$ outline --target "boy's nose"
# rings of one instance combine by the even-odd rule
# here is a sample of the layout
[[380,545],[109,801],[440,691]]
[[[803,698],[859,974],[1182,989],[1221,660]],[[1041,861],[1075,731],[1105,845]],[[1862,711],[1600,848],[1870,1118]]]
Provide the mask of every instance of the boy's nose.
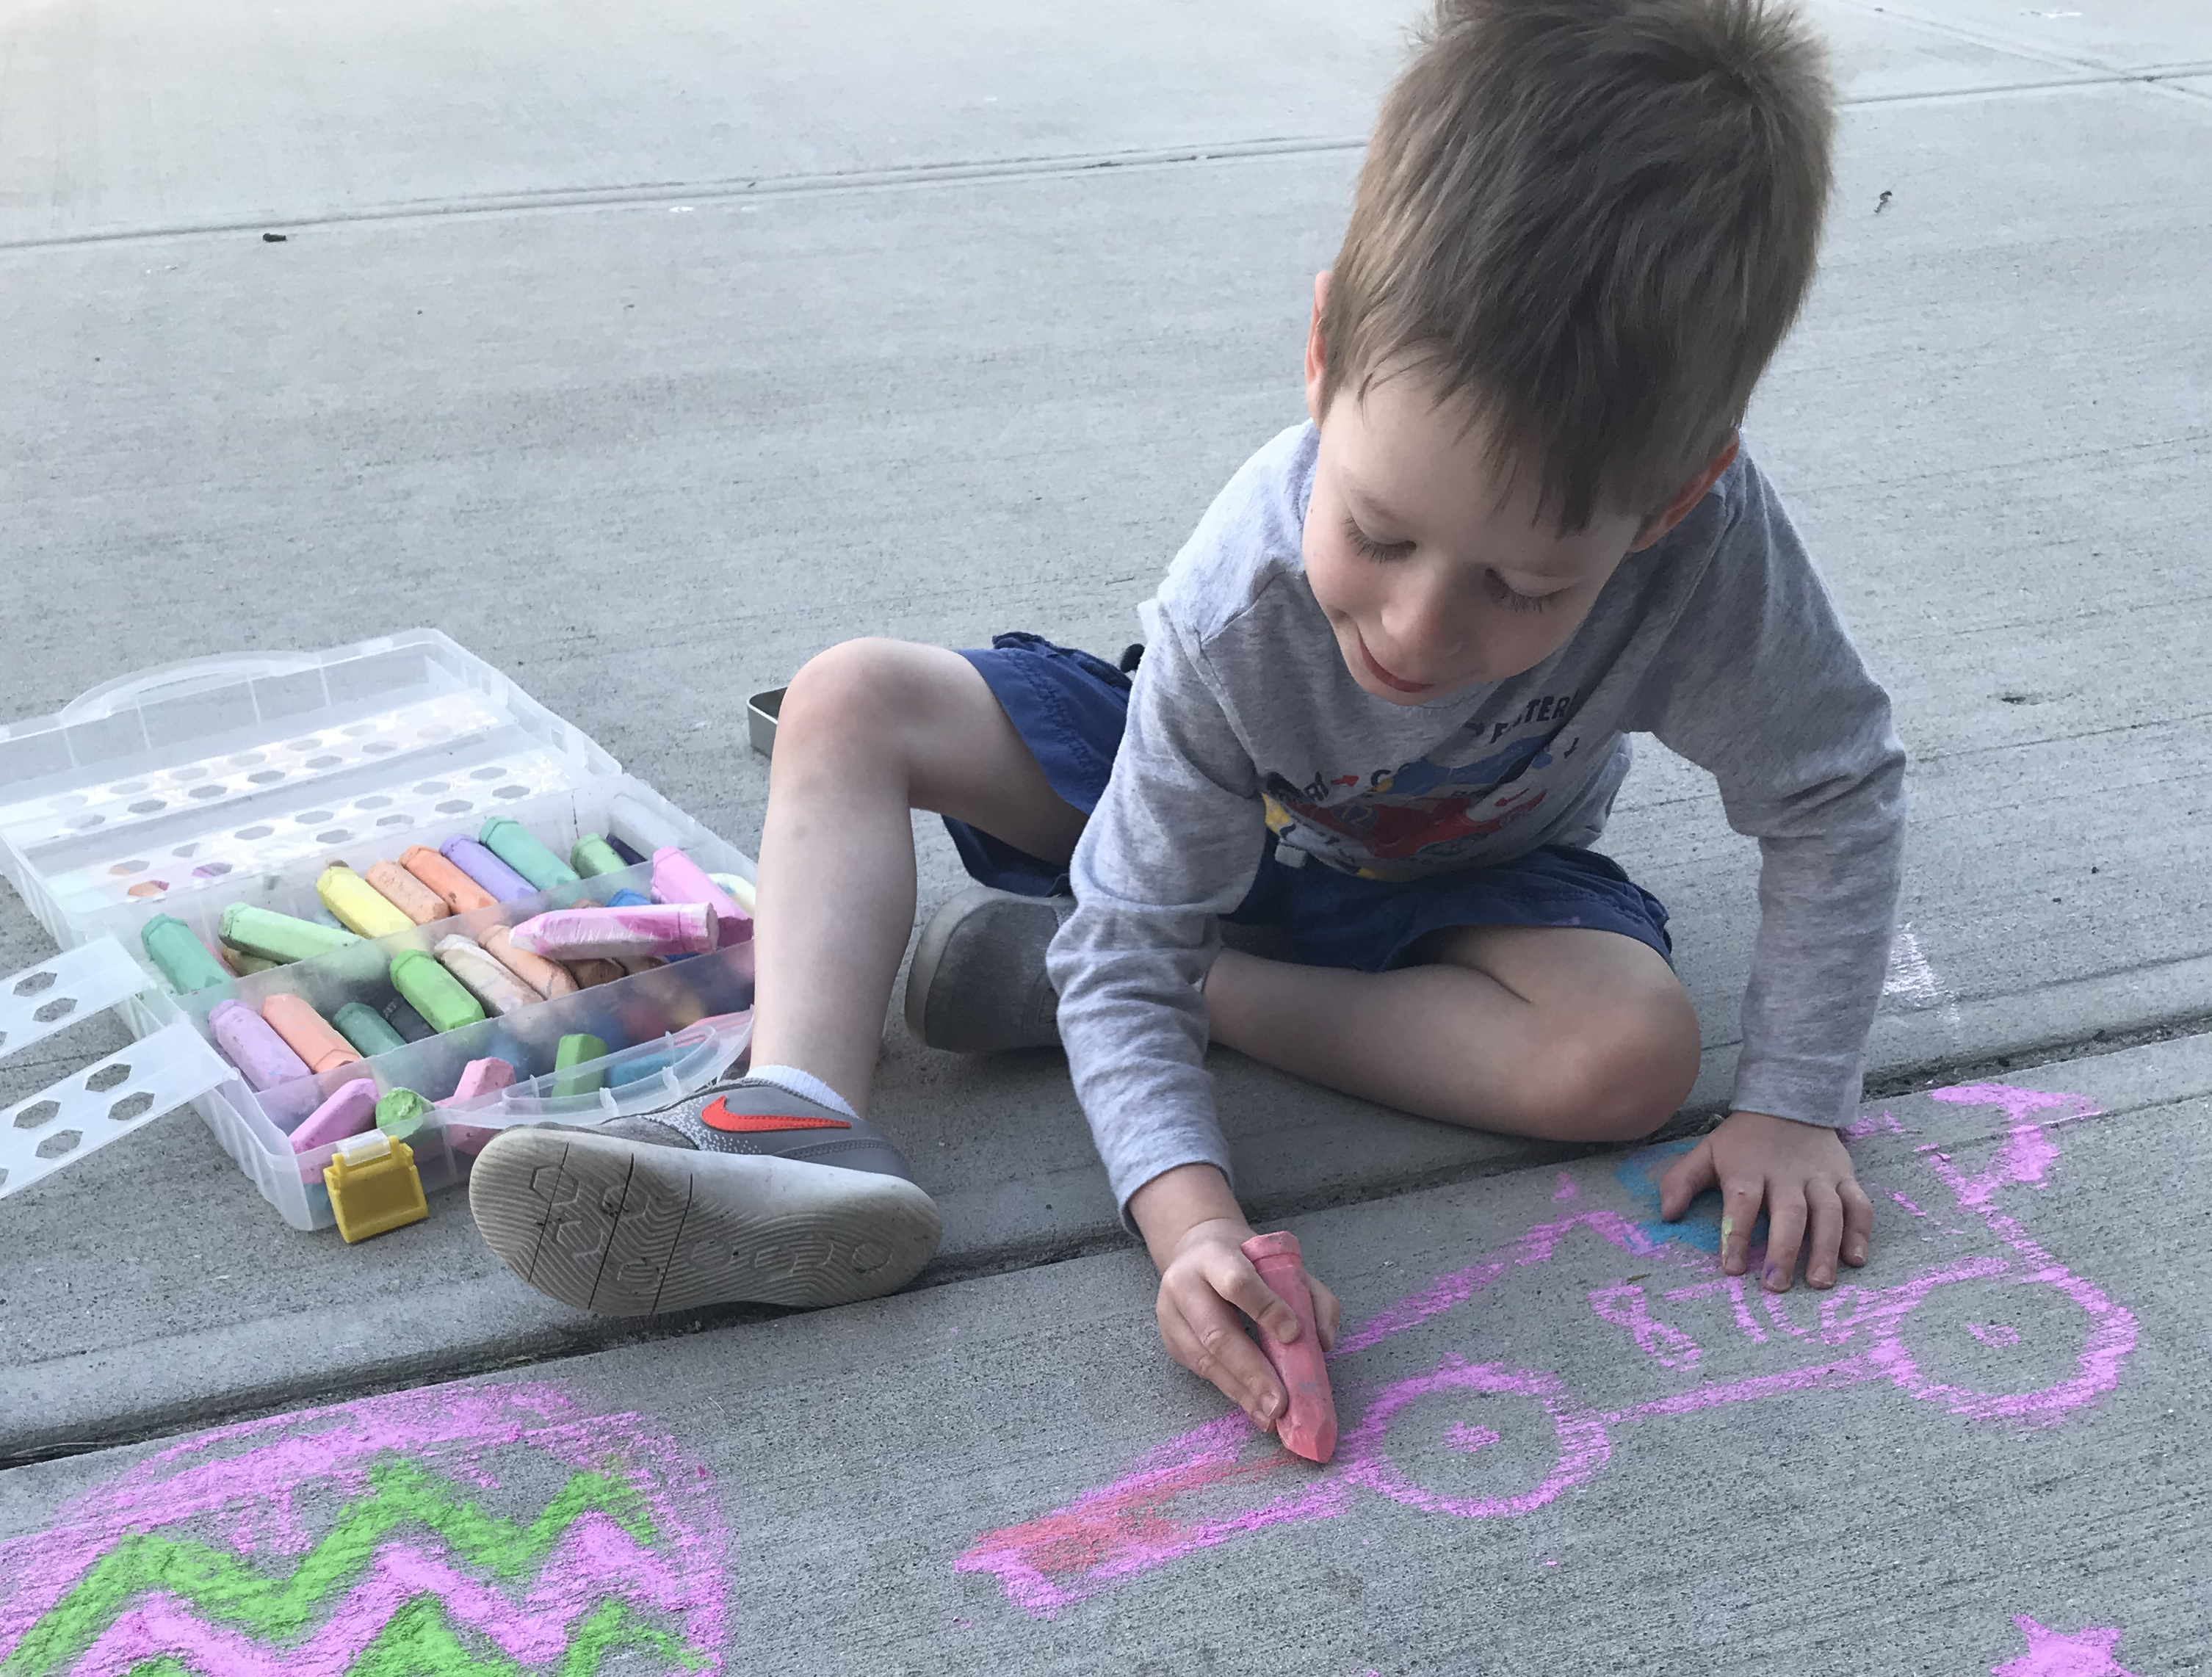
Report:
[[1426,579],[1407,579],[1404,586],[1395,591],[1382,611],[1382,625],[1395,658],[1391,671],[1404,679],[1430,683],[1449,674],[1463,647],[1464,630],[1449,589]]

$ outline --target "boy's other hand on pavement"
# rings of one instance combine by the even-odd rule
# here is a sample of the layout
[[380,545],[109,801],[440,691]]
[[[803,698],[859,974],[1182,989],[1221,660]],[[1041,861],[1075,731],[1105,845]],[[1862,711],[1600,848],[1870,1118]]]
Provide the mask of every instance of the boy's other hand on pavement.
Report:
[[1762,1283],[1771,1292],[1788,1291],[1802,1251],[1808,1284],[1818,1289],[1834,1285],[1838,1259],[1855,1267],[1866,1263],[1873,1227],[1873,1204],[1858,1182],[1843,1140],[1834,1129],[1741,1109],[1733,1113],[1665,1173],[1661,1182],[1661,1216],[1668,1222],[1682,1218],[1698,1193],[1717,1187],[1723,1194],[1721,1259],[1724,1273],[1735,1276],[1747,1273],[1752,1230],[1763,1206],[1769,1225]]

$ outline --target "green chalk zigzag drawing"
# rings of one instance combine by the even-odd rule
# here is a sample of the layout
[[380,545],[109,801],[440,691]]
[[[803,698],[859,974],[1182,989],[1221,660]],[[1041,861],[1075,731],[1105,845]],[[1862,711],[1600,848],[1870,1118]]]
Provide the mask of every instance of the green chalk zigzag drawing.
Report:
[[[0,1544],[0,1677],[60,1677],[80,1669],[137,1677],[594,1677],[617,1653],[643,1652],[665,1671],[720,1671],[726,1534],[707,1470],[628,1415],[586,1416],[561,1388],[536,1384],[433,1388],[225,1429],[176,1444],[76,1503],[52,1530]],[[569,1468],[558,1492],[527,1522],[487,1511],[441,1467],[480,1486],[501,1483],[485,1466],[496,1452],[536,1449]],[[297,1516],[299,1501],[335,1510],[335,1523],[311,1543]],[[238,1550],[206,1540],[202,1523],[228,1527]],[[269,1563],[297,1555],[281,1577]],[[240,1440],[267,1441],[240,1455]]]

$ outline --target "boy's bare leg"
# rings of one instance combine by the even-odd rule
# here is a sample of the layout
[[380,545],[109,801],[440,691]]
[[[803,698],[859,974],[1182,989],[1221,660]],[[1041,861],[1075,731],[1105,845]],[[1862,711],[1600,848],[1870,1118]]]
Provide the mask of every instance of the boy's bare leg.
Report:
[[1667,963],[1651,948],[1627,936],[1589,929],[1492,926],[1455,928],[1430,939],[1422,963],[1378,974],[1294,965],[1224,950],[1206,987],[1214,1040],[1308,1079],[1431,1119],[1510,1133],[1575,1141],[1630,1140],[1651,1133],[1679,1108],[1698,1074],[1699,1041],[1695,1010]]
[[860,1112],[866,1110],[889,996],[915,917],[915,870],[911,810],[951,813],[1046,861],[1065,861],[1082,829],[1084,815],[1059,798],[981,675],[967,659],[948,650],[884,640],[848,641],[814,658],[796,677],[781,708],[759,864],[755,1065],[793,1065],[823,1080]]

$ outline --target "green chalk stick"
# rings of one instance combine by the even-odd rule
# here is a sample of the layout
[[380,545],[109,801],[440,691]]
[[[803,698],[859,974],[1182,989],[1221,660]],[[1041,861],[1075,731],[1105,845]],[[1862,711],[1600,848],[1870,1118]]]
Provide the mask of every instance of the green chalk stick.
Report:
[[[603,1040],[592,1035],[579,1033],[563,1036],[557,1044],[555,1066],[556,1072],[568,1072],[576,1066],[604,1059],[608,1051]],[[556,1097],[597,1093],[605,1085],[605,1070],[602,1067],[580,1074],[556,1079],[552,1092]]]
[[434,1109],[434,1103],[412,1090],[398,1086],[380,1096],[374,1110],[377,1128],[394,1140],[408,1140],[419,1130]]
[[494,817],[486,821],[479,835],[479,842],[540,891],[577,881],[580,876],[512,817]]
[[249,954],[225,945],[222,949],[225,958],[240,976],[246,976],[259,972],[276,969],[288,963],[264,957]]
[[391,981],[402,997],[438,1032],[450,1031],[480,1021],[488,1017],[482,1005],[435,958],[422,951],[408,950],[395,957],[391,963]]
[[332,1024],[360,1054],[368,1058],[404,1047],[406,1039],[374,1009],[359,1001],[343,1005],[330,1017]]
[[579,874],[587,878],[621,871],[627,866],[602,835],[586,834],[578,839],[571,851],[570,862]]
[[225,982],[231,975],[182,921],[165,914],[156,914],[142,928],[142,943],[148,955],[175,994],[186,994]]
[[242,952],[285,963],[310,958],[362,939],[341,927],[324,925],[244,903],[232,903],[222,913],[221,940]]

